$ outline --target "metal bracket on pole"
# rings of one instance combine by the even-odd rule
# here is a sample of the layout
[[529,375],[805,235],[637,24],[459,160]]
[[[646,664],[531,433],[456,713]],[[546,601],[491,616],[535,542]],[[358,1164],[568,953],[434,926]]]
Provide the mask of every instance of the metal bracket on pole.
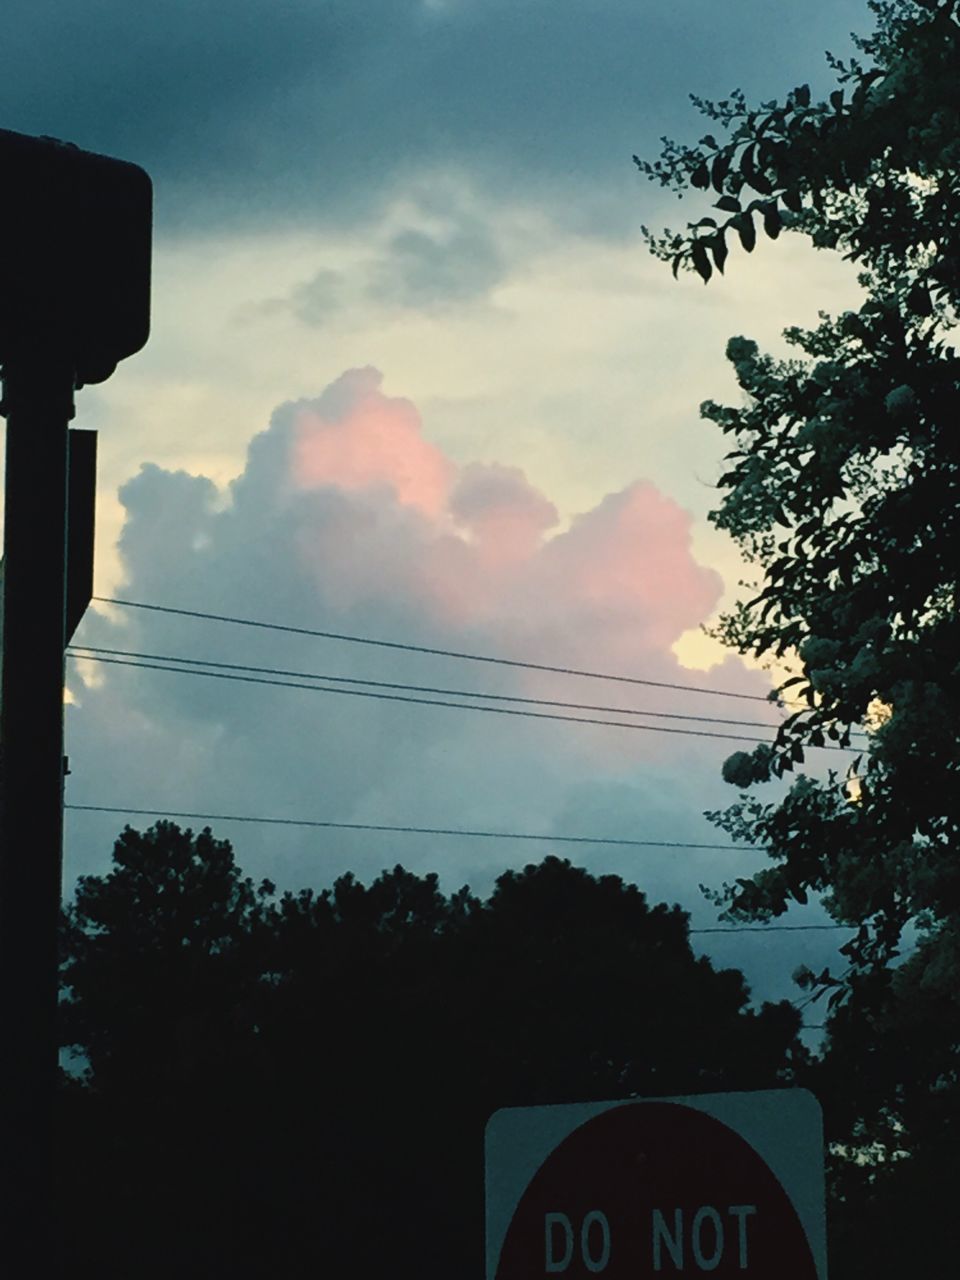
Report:
[[97,441],[97,431],[73,428],[68,433],[68,496],[66,610],[65,643],[69,644],[91,599],[93,590]]

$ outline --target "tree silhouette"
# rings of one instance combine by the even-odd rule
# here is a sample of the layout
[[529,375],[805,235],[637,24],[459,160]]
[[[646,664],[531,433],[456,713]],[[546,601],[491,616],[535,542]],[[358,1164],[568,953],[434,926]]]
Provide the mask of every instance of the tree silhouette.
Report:
[[435,875],[417,877],[398,866],[366,887],[347,874],[327,890],[281,894],[241,877],[228,843],[159,822],[150,832],[123,832],[109,876],[84,878],[64,916],[64,1039],[83,1047],[90,1065],[83,1083],[66,1083],[62,1096],[65,1134],[76,1159],[64,1171],[62,1199],[74,1265],[96,1264],[101,1273],[148,1276],[195,1270],[234,1275],[374,1274],[390,1268],[430,1274],[479,1274],[482,1266],[483,1132],[487,1117],[499,1106],[776,1085],[807,1061],[796,1037],[800,1018],[789,1004],[750,1011],[743,976],[692,956],[682,910],[648,904],[640,890],[612,876],[597,878],[555,857],[502,876],[488,901],[463,890],[445,896]]
[[[732,918],[768,918],[817,892],[838,921],[857,926],[846,974],[802,974],[814,998],[829,993],[832,1038],[820,1082],[837,1151],[836,1189],[846,1213],[857,1199],[872,1201],[878,1274],[902,1275],[903,1244],[885,1211],[901,1188],[920,1207],[928,1256],[954,1256],[960,1243],[954,1214],[936,1212],[939,1170],[960,1158],[956,1129],[944,1120],[960,1099],[960,984],[958,864],[960,849],[960,584],[960,468],[956,424],[960,416],[960,361],[953,343],[960,314],[960,6],[956,0],[873,0],[876,31],[856,44],[864,60],[828,58],[839,83],[826,102],[813,102],[808,85],[753,108],[739,92],[720,104],[693,100],[726,137],[705,136],[694,148],[667,142],[658,162],[636,161],[647,176],[677,191],[711,191],[714,211],[680,232],[648,237],[654,254],[707,280],[726,269],[729,246],[753,252],[759,227],[773,240],[786,230],[858,264],[866,299],[860,308],[783,334],[803,358],[778,361],[741,336],[726,347],[744,398],[737,408],[706,401],[700,411],[730,438],[729,469],[718,481],[724,496],[710,520],[733,535],[757,574],[752,596],[725,616],[715,634],[742,653],[794,666],[777,693],[801,703],[782,725],[775,744],[729,758],[723,776],[741,789],[792,772],[810,746],[850,745],[855,729],[869,731],[849,785],[832,770],[825,782],[799,774],[780,803],[766,803],[746,792],[727,811],[710,815],[725,831],[766,848],[771,864],[715,894]],[[905,965],[897,968],[906,925],[917,926],[922,942]],[[929,1010],[930,1023],[921,1030],[917,1011]]]

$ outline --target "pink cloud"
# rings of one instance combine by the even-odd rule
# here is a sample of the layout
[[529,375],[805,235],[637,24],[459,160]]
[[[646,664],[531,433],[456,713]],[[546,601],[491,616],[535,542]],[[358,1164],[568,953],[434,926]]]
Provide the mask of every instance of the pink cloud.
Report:
[[691,515],[648,481],[638,481],[608,496],[559,533],[557,508],[518,468],[499,464],[456,465],[423,437],[419,416],[409,401],[384,395],[378,371],[367,369],[345,373],[318,401],[298,408],[290,446],[290,469],[300,493],[316,493],[316,505],[306,502],[298,544],[321,596],[341,611],[361,602],[403,600],[426,622],[445,630],[481,629],[499,649],[527,659],[659,674],[659,678],[676,678],[679,664],[669,648],[682,633],[710,616],[724,588],[718,573],[696,563],[691,553]]
[[389,486],[399,502],[436,518],[444,509],[454,468],[438,449],[423,438],[419,415],[410,400],[386,396],[381,392],[382,374],[369,367],[347,371],[330,390],[337,393],[298,411],[292,449],[292,478],[299,487],[309,489],[332,486],[351,491]]
[[450,511],[460,528],[469,534],[484,561],[492,566],[528,559],[538,551],[546,531],[559,522],[556,507],[530,484],[520,469],[496,464],[474,464],[464,467],[449,502]]
[[609,644],[615,634],[627,638],[630,650],[665,650],[685,631],[705,620],[717,604],[724,586],[719,574],[694,562],[690,546],[692,522],[691,515],[648,481],[636,481],[618,493],[607,495],[594,509],[575,518],[569,530],[553,539],[543,550],[543,573],[551,590],[576,600],[598,618],[605,618]]

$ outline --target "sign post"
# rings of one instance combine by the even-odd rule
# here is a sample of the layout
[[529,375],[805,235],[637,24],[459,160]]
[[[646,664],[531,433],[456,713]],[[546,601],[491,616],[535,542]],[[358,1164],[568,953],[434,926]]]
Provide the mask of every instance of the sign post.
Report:
[[503,1109],[492,1115],[486,1130],[486,1280],[532,1280],[536,1277],[563,1276],[570,1280],[601,1276],[608,1280],[704,1275],[762,1280],[826,1280],[822,1120],[818,1101],[805,1090],[774,1090],[674,1098]]
[[63,675],[65,639],[88,600],[92,547],[75,546],[73,582],[68,583],[68,501],[74,502],[73,541],[92,538],[95,447],[91,434],[69,432],[77,388],[109,378],[118,361],[141,349],[148,337],[152,190],[149,176],[136,165],[86,152],[70,144],[0,130],[0,175],[5,195],[0,205],[0,413],[7,419],[2,606],[2,699],[0,703],[0,1003],[3,1041],[0,1053],[0,1256],[10,1276],[59,1274],[54,1213],[54,1118],[58,1063],[58,930],[61,896],[63,777]]

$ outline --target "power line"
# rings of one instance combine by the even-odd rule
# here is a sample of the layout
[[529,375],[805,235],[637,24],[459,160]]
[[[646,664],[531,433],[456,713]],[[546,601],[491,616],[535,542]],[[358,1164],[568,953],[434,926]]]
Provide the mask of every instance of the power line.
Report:
[[553,665],[369,637],[224,615],[107,597],[93,596],[94,601],[128,608],[139,609],[236,625],[405,651],[559,674],[703,694],[769,702],[766,696],[652,680],[638,677]]
[[713,927],[700,929],[696,932],[707,933],[754,932],[761,933],[768,932],[772,929],[778,931],[800,931],[831,930],[842,929],[850,927],[832,923],[823,923],[819,924],[791,925],[768,926],[764,925],[758,925],[727,927]]
[[419,685],[313,672],[306,672],[194,658],[189,658],[91,646],[71,645],[67,651],[75,657],[97,660],[96,655],[131,658],[144,661],[170,663],[242,672],[405,691],[549,707],[627,715],[766,729],[776,729],[773,724],[680,713],[672,713],[639,708],[580,703],[507,694]]
[[[539,663],[381,639],[230,616],[108,597],[92,596],[92,600],[118,606],[288,633],[465,660],[636,685],[709,695],[724,696],[770,703],[771,699],[764,695],[754,695],[709,687],[695,686],[611,673]],[[852,730],[854,736],[867,737],[862,731]],[[708,720],[713,718],[689,716],[683,718]],[[750,723],[718,720],[717,723]],[[479,694],[469,696],[492,697],[496,695]],[[664,716],[670,713],[643,713]]]
[[[772,739],[702,730],[601,719],[594,717],[564,715],[559,713],[531,711],[516,707],[478,705],[435,698],[420,698],[402,694],[301,682],[284,681],[220,670],[203,670],[186,666],[168,666],[157,663],[82,654],[72,650],[66,655],[78,661],[82,660],[146,670],[154,670],[181,675],[190,675],[251,684],[360,697],[426,706],[433,706],[528,718],[617,728],[635,731],[655,732],[767,745],[772,745]],[[840,751],[844,750],[839,744],[824,744],[809,749]]]
[[[64,808],[73,811],[143,817],[245,823],[398,834],[418,834],[504,840],[545,842],[556,844],[581,844],[735,852],[747,853],[753,850],[730,845],[669,841],[657,841],[607,837],[551,835],[544,834],[403,825],[343,822],[339,821],[209,813],[67,803]],[[689,934],[745,933],[766,933],[788,931],[836,930],[847,927],[836,924],[810,924],[806,925],[782,925],[707,927],[688,929]]]
[[[627,730],[666,733],[768,745],[773,741],[745,735],[658,725],[649,725],[581,716],[572,716],[548,712],[539,712],[520,708],[470,704],[435,698],[419,698],[401,694],[279,680],[243,675],[224,671],[202,670],[106,657],[93,657],[86,660],[138,669],[163,671],[174,674],[200,676],[209,678],[275,687],[303,690],[426,706],[436,706],[510,716],[611,727]],[[838,745],[830,744],[821,749],[842,750]],[[68,655],[79,661],[79,655],[72,653]]]
[[162,809],[145,809],[91,805],[67,804],[64,808],[76,811],[111,813],[125,815],[292,826],[352,831],[468,837],[473,838],[579,844],[598,844],[635,847],[672,848],[749,853],[755,850],[730,845],[630,839],[624,838],[558,835],[452,828],[421,827],[417,826],[342,822],[338,821],[190,812],[175,812]]

